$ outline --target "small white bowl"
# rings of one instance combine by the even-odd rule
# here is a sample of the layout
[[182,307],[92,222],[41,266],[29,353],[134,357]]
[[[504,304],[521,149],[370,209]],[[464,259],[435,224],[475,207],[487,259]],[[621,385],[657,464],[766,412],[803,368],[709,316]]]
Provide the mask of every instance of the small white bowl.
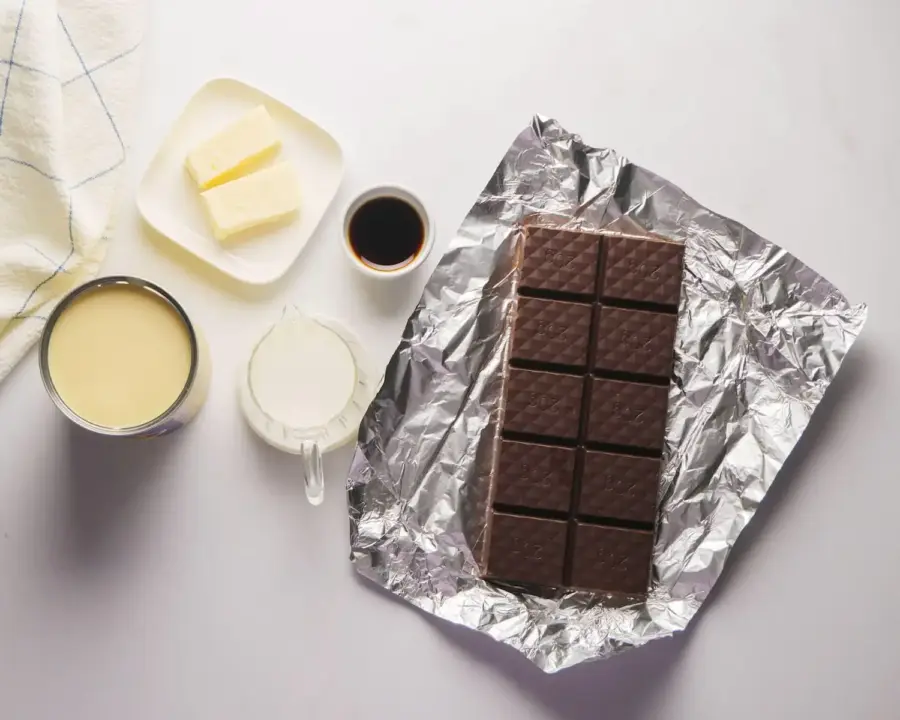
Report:
[[[380,185],[364,191],[349,204],[344,214],[343,227],[343,245],[345,252],[353,265],[366,276],[382,280],[389,280],[410,274],[425,261],[431,252],[435,239],[435,225],[422,200],[408,189],[397,185]],[[379,269],[365,263],[356,255],[350,243],[349,232],[350,222],[357,210],[368,201],[381,197],[397,198],[407,203],[414,208],[422,220],[424,231],[422,247],[413,259],[400,267]]]

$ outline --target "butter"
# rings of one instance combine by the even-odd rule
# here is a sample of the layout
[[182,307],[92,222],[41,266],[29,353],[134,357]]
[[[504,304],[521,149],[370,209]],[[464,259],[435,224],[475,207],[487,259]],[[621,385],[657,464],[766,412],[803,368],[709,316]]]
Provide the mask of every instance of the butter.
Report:
[[242,231],[283,219],[295,212],[299,206],[300,193],[298,180],[292,166],[287,163],[280,163],[200,193],[201,198],[213,228],[214,235],[220,241]]
[[202,191],[224,183],[247,173],[277,153],[280,143],[275,124],[265,107],[260,105],[189,152],[186,159],[187,169]]

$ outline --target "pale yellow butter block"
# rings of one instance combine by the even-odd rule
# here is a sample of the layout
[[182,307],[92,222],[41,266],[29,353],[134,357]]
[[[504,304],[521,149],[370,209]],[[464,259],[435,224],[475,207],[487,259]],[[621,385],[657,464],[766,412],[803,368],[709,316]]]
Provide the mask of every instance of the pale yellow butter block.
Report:
[[257,165],[277,153],[280,143],[275,123],[264,106],[260,105],[255,108],[212,137],[203,142],[187,154],[186,163],[188,170],[201,189],[205,190],[232,180],[250,171]]
[[299,183],[293,167],[287,163],[279,163],[201,193],[201,198],[213,228],[213,233],[218,240],[225,240],[230,236],[252,228],[286,218],[298,210],[300,198]]

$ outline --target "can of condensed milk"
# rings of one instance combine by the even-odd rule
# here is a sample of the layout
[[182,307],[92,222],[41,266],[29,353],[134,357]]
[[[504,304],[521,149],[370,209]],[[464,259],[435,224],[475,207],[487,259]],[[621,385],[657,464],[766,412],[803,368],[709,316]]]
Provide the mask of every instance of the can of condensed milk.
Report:
[[40,369],[45,388],[60,411],[80,427],[103,435],[133,437],[153,437],[173,432],[192,420],[206,400],[211,374],[211,366],[208,347],[180,304],[167,292],[151,282],[128,276],[110,276],[91,281],[77,288],[61,301],[49,318],[42,337],[40,349]]

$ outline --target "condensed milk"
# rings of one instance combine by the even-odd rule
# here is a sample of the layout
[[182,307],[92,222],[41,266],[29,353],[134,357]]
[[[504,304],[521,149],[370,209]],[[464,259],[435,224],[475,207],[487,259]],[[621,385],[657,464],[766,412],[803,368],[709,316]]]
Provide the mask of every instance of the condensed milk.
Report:
[[190,420],[202,406],[208,389],[210,372],[208,351],[183,309],[168,293],[152,283],[129,277],[108,277],[93,281],[76,289],[61,302],[48,321],[41,344],[41,371],[46,388],[59,409],[77,424],[101,434],[135,436],[154,436],[174,431]]

